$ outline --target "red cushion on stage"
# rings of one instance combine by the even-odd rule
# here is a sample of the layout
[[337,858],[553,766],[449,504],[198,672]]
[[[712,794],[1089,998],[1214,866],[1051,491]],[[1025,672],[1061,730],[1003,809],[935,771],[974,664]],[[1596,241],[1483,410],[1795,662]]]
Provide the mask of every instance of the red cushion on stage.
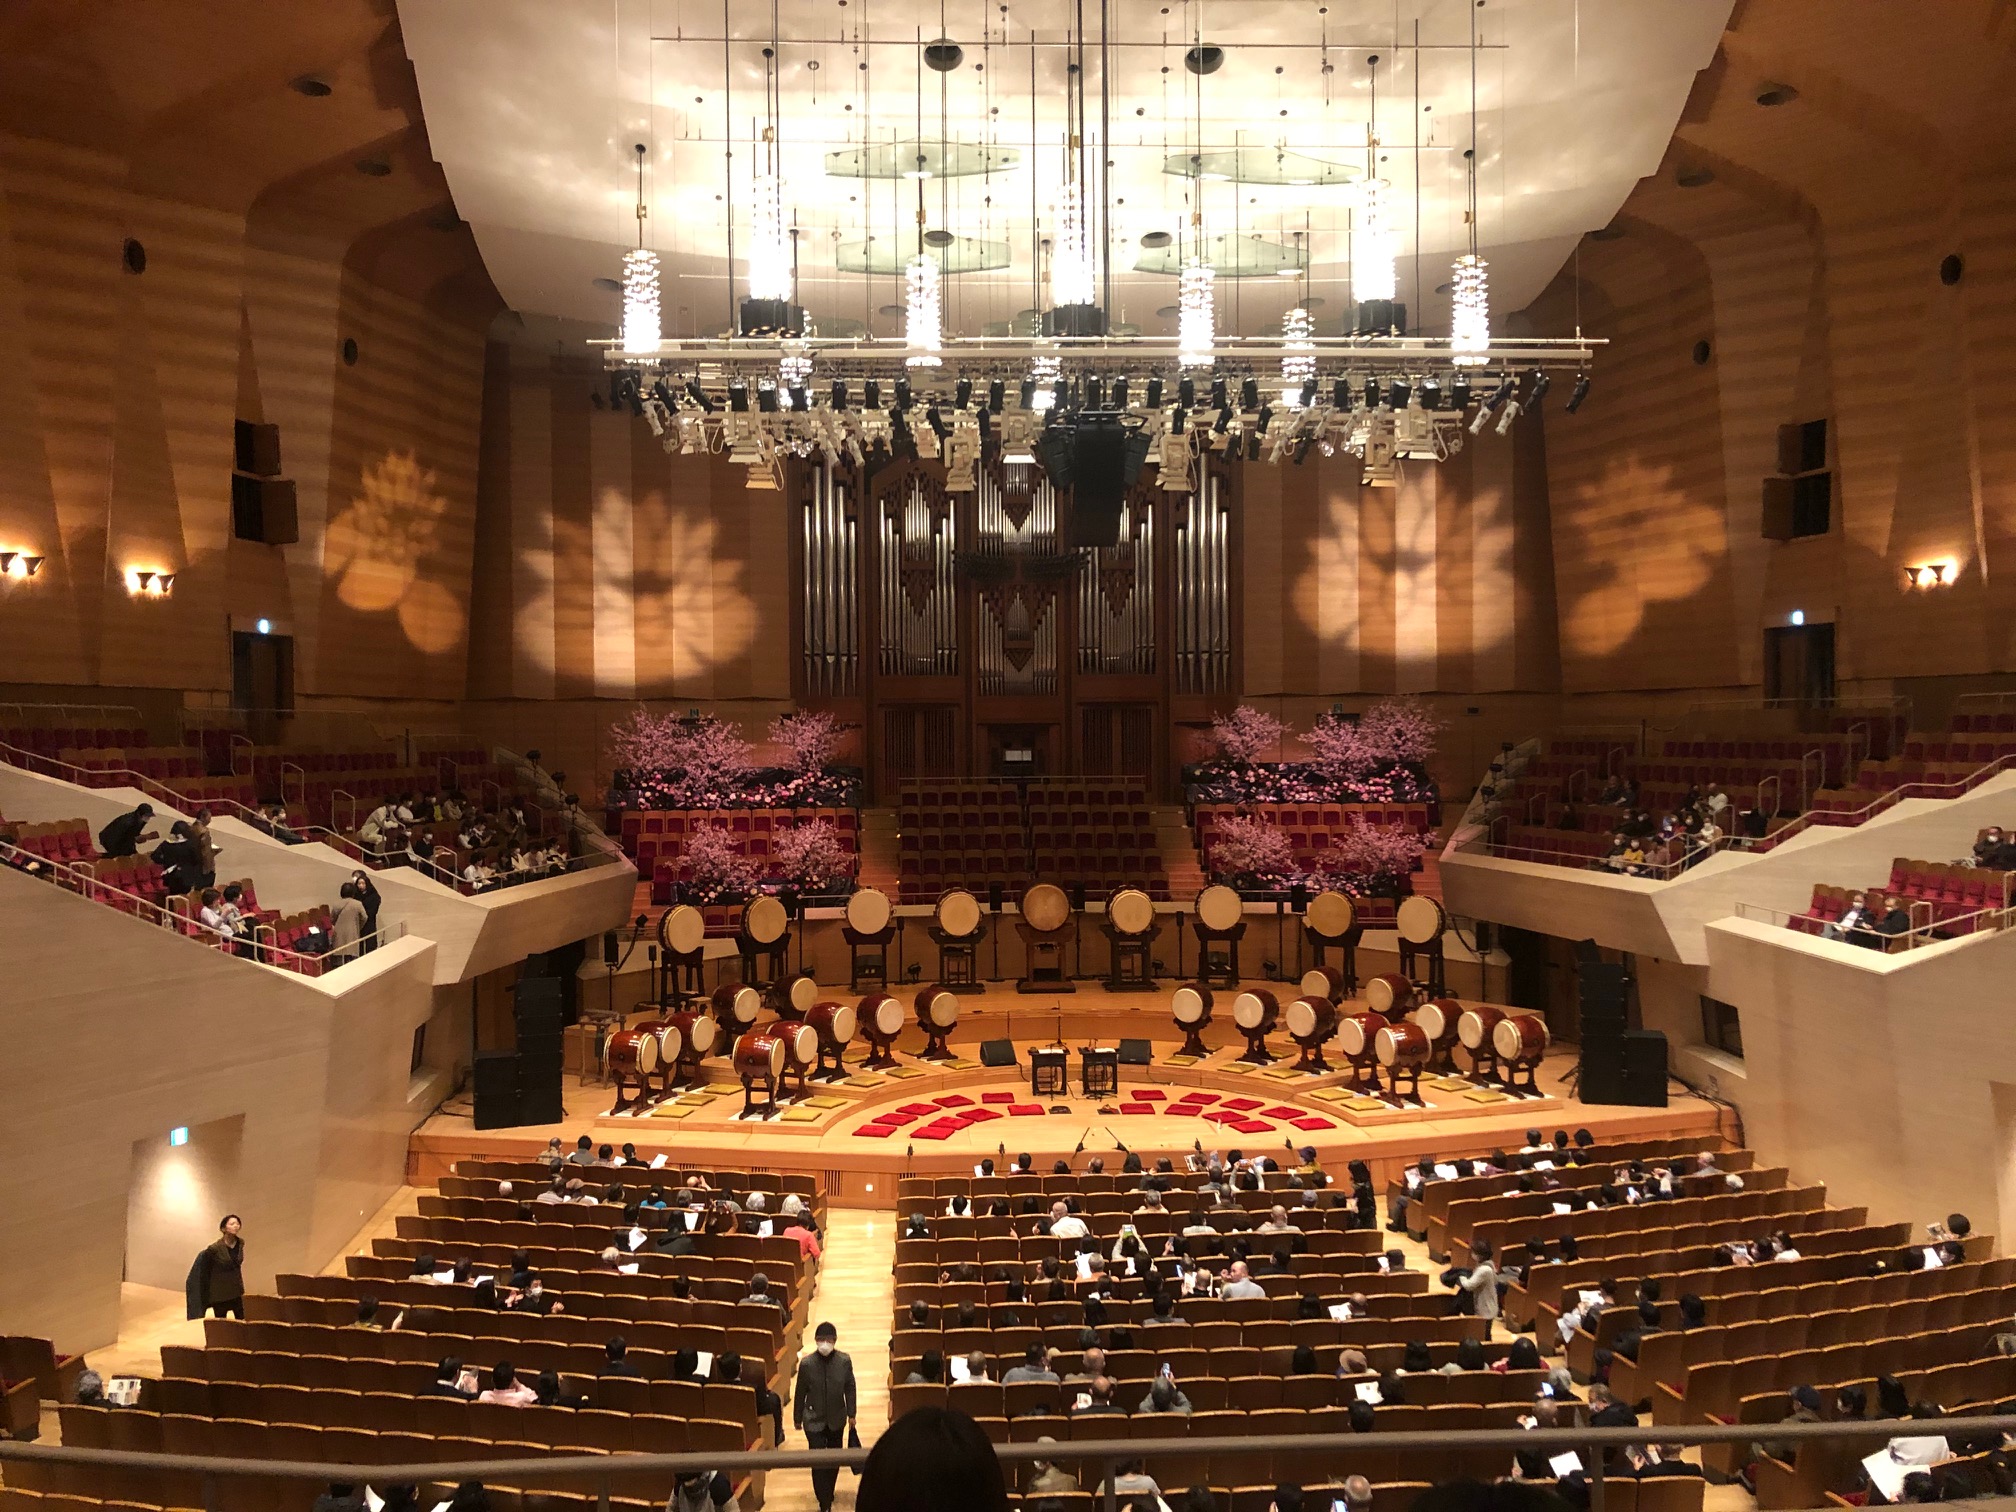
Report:
[[932,1103],[910,1103],[900,1106],[899,1112],[916,1116],[935,1116],[940,1110],[938,1106]]
[[1038,1116],[1045,1112],[1041,1105],[1034,1104],[1011,1104],[1007,1110],[1010,1116],[1017,1117]]
[[986,1104],[1009,1104],[1014,1102],[1016,1094],[1008,1091],[992,1091],[981,1094],[981,1103]]
[[1206,1105],[1219,1101],[1219,1094],[1208,1092],[1192,1091],[1179,1100],[1179,1104]]
[[880,1115],[873,1121],[893,1128],[907,1125],[916,1122],[919,1115],[914,1113],[898,1111]]
[[972,1105],[972,1099],[960,1094],[950,1094],[934,1099],[939,1107],[963,1107]]
[[1142,1103],[1123,1103],[1117,1108],[1120,1114],[1152,1114],[1157,1111],[1152,1104]]
[[1248,1134],[1272,1132],[1273,1127],[1271,1123],[1256,1119],[1241,1119],[1229,1125],[1238,1132]]
[[939,1123],[924,1124],[913,1131],[913,1137],[920,1139],[938,1141],[945,1140],[958,1130],[959,1125]]
[[1166,1100],[1166,1094],[1159,1089],[1143,1089],[1132,1095],[1136,1101],[1161,1101]]
[[1243,1115],[1238,1112],[1220,1109],[1205,1112],[1201,1116],[1207,1120],[1227,1124],[1235,1124],[1243,1121]]
[[1298,1110],[1284,1105],[1278,1104],[1261,1110],[1260,1117],[1291,1119],[1298,1116]]
[[1250,1098],[1241,1097],[1228,1099],[1223,1102],[1223,1107],[1229,1110],[1247,1112],[1258,1109],[1262,1107],[1262,1100]]
[[975,1108],[965,1114],[966,1122],[971,1123],[995,1120],[1003,1116],[999,1109],[991,1108]]
[[1318,1117],[1311,1116],[1292,1119],[1293,1128],[1308,1131],[1327,1130],[1335,1127],[1334,1123],[1330,1120]]
[[887,1138],[893,1135],[896,1131],[895,1127],[874,1123],[870,1123],[857,1128],[853,1131],[854,1137],[881,1138]]

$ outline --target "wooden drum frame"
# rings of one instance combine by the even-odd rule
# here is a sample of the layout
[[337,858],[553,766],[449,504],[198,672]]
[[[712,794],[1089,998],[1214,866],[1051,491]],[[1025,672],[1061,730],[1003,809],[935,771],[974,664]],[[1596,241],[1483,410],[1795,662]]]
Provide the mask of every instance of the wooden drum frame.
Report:
[[1239,943],[1245,931],[1244,903],[1237,891],[1222,884],[1211,884],[1198,893],[1192,925],[1197,937],[1199,953],[1197,980],[1211,986],[1236,989],[1240,982]]
[[[657,1036],[644,1027],[619,1030],[609,1037],[605,1051],[606,1065],[618,1093],[613,1112],[641,1102],[649,1091],[649,1079],[658,1069],[659,1042]],[[625,1097],[625,1087],[635,1086],[635,1097]]]
[[1303,916],[1303,938],[1310,948],[1317,966],[1324,966],[1327,951],[1334,948],[1341,951],[1343,994],[1347,996],[1357,989],[1356,949],[1364,933],[1355,901],[1346,893],[1332,889],[1319,893],[1309,901]]
[[659,1002],[668,1006],[681,1006],[704,994],[704,970],[705,916],[701,910],[689,904],[677,904],[660,917],[657,930],[666,980],[659,993]]
[[857,888],[848,898],[841,932],[850,949],[850,990],[859,992],[865,983],[883,987],[889,979],[888,947],[896,932],[893,904],[887,895],[874,888]]
[[[742,962],[744,981],[759,988],[768,988],[786,973],[790,943],[791,912],[781,900],[763,893],[746,901],[737,930],[737,943]],[[761,964],[766,962],[768,969],[767,976]]]
[[977,947],[986,934],[987,917],[977,897],[965,887],[950,887],[941,892],[936,902],[928,932],[939,948],[939,971],[937,980],[948,991],[977,992],[983,990],[977,971]]
[[945,984],[933,983],[920,989],[913,1000],[916,1021],[926,1034],[928,1043],[918,1058],[929,1060],[949,1060],[957,1058],[947,1047],[947,1038],[956,1026],[959,1015],[958,999]]
[[1537,1068],[1550,1045],[1551,1037],[1544,1019],[1536,1014],[1505,1015],[1493,1026],[1491,1038],[1493,1050],[1499,1064],[1502,1083],[1507,1092],[1517,1096],[1541,1096],[1537,1083]]
[[1262,987],[1241,991],[1233,1001],[1234,1023],[1247,1040],[1247,1049],[1238,1060],[1258,1065],[1271,1064],[1274,1058],[1266,1047],[1266,1037],[1276,1025],[1279,1017],[1279,1005],[1274,993]]
[[1153,944],[1158,924],[1152,897],[1142,888],[1127,886],[1115,889],[1108,897],[1101,927],[1109,942],[1109,973],[1103,984],[1111,991],[1148,991],[1154,988]]
[[1376,1037],[1391,1021],[1382,1014],[1366,1011],[1344,1017],[1338,1027],[1337,1033],[1340,1050],[1344,1053],[1351,1070],[1351,1079],[1346,1085],[1352,1090],[1371,1095],[1379,1095],[1381,1091],[1377,1068]]
[[1390,1023],[1375,1034],[1373,1046],[1376,1061],[1386,1070],[1388,1095],[1395,1101],[1423,1104],[1418,1089],[1419,1077],[1428,1066],[1435,1052],[1430,1036],[1417,1022]]
[[[1400,971],[1412,980],[1424,982],[1427,997],[1439,997],[1447,994],[1444,933],[1448,926],[1447,913],[1440,901],[1416,893],[1401,899],[1395,909]],[[1418,970],[1418,963],[1425,958],[1426,972]]]
[[778,1093],[784,1072],[787,1055],[784,1036],[770,1031],[752,1029],[739,1036],[734,1042],[730,1059],[744,1091],[744,1108],[739,1116],[745,1119],[755,1117],[770,1119],[778,1113]]
[[886,993],[872,993],[863,997],[856,1008],[857,1030],[869,1043],[870,1052],[863,1064],[864,1069],[876,1070],[897,1064],[893,1048],[905,1024],[906,1018],[899,1000]]
[[843,1078],[848,1074],[844,1062],[845,1052],[855,1036],[859,1022],[859,1010],[853,1005],[835,1001],[822,1001],[813,1005],[804,1018],[817,1036],[817,1067],[814,1073],[814,1080],[830,1081]]
[[1055,883],[1036,882],[1022,893],[1014,926],[1024,945],[1025,973],[1017,982],[1017,991],[1026,994],[1068,993],[1076,991],[1065,964],[1065,942],[1075,932],[1074,915],[1069,895]]
[[1299,1054],[1295,1069],[1312,1074],[1325,1074],[1331,1069],[1322,1052],[1323,1045],[1336,1033],[1339,1019],[1336,1004],[1326,996],[1305,995],[1290,1003],[1286,1011],[1286,1024],[1291,1040],[1298,1046]]
[[1423,1029],[1430,1043],[1431,1055],[1428,1069],[1453,1075],[1456,1069],[1452,1052],[1459,1042],[1458,1033],[1463,1004],[1453,998],[1431,998],[1414,1010],[1413,1022]]
[[[1172,996],[1171,1011],[1177,1027],[1185,1032],[1185,1040],[1178,1054],[1203,1058],[1208,1052],[1202,1037],[1202,1030],[1211,1023],[1214,1002],[1212,990],[1200,983],[1179,986]],[[1187,1019],[1183,1016],[1187,1010],[1195,1016]]]

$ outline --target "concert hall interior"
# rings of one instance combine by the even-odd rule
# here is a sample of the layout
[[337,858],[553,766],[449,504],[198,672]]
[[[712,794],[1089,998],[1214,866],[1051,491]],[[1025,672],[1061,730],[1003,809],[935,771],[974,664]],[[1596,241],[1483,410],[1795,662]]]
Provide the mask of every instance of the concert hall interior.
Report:
[[0,1512],[449,1506],[456,1512],[936,1512],[962,1443],[998,1512],[1453,1512],[1459,1477],[1607,1512],[1729,1512],[2016,1495],[2016,1433],[1874,1425],[2016,1411],[2016,1035],[2016,360],[2016,139],[1996,123],[2016,79],[2016,12],[2001,0],[766,0],[12,0],[0,18],[0,1143]]

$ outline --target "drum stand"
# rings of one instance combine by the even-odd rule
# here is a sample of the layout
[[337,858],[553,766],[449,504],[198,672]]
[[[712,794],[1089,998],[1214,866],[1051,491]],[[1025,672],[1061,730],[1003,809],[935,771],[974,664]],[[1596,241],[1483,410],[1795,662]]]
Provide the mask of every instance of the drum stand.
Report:
[[[613,1078],[617,1099],[610,1110],[611,1114],[642,1105],[649,1097],[648,1074],[639,1073],[633,1082],[629,1073],[617,1072]],[[633,1085],[635,1089],[635,1097],[626,1097],[625,1088]]]
[[[1422,1067],[1388,1067],[1388,1082],[1387,1099],[1391,1102],[1426,1106],[1418,1091],[1418,1083]],[[1404,1078],[1406,1084],[1404,1092],[1401,1085]]]
[[1520,1098],[1537,1098],[1545,1095],[1537,1085],[1537,1062],[1523,1061],[1512,1063],[1500,1063],[1500,1085],[1507,1094]]
[[1199,943],[1199,961],[1197,980],[1204,985],[1236,990],[1240,984],[1239,943],[1246,928],[1244,920],[1225,931],[1216,930],[1198,920],[1194,925]]
[[1202,1059],[1210,1053],[1205,1045],[1202,1035],[1204,1024],[1185,1025],[1185,1040],[1177,1054]]
[[1153,933],[1142,935],[1123,935],[1108,922],[1102,922],[1101,928],[1109,940],[1109,973],[1102,983],[1108,991],[1152,991],[1154,987],[1153,966]]
[[873,934],[862,934],[843,922],[842,933],[851,951],[850,990],[859,993],[865,983],[886,989],[889,984],[889,945],[894,935],[895,927],[893,922]]
[[884,1040],[872,1034],[868,1036],[870,1052],[862,1064],[862,1070],[874,1071],[897,1065],[897,1058],[893,1052],[894,1039]]
[[1266,1043],[1267,1029],[1256,1030],[1241,1030],[1247,1041],[1247,1049],[1241,1056],[1237,1057],[1238,1061],[1260,1065],[1271,1065],[1275,1058],[1268,1049]]
[[1503,1086],[1505,1078],[1495,1051],[1487,1044],[1470,1051],[1472,1063],[1469,1079],[1482,1085],[1495,1085]]
[[1384,1091],[1379,1079],[1377,1057],[1368,1038],[1363,1055],[1347,1057],[1351,1078],[1345,1083],[1345,1090],[1369,1096],[1383,1097]]
[[844,1062],[847,1046],[843,1044],[830,1044],[822,1035],[818,1044],[816,1067],[812,1073],[811,1080],[828,1082],[846,1079],[850,1074]]
[[938,946],[940,966],[936,981],[954,992],[975,993],[985,991],[977,973],[977,947],[984,933],[984,927],[970,936],[952,937],[935,925],[930,926],[929,933]]
[[1069,925],[1050,930],[1038,930],[1018,918],[1016,928],[1024,944],[1025,956],[1025,974],[1017,983],[1017,992],[1023,994],[1075,993],[1075,983],[1065,970],[1065,943],[1070,931]]
[[677,1082],[686,1087],[697,1086],[701,1081],[701,1062],[703,1058],[688,1041],[682,1048],[679,1056],[673,1065],[665,1069],[665,1094],[670,1095],[673,1090],[673,1082]]
[[694,1000],[706,996],[704,950],[684,953],[667,950],[663,958],[664,979],[658,994],[659,1005],[670,1008],[682,1008]]
[[[950,1029],[933,1026],[926,1029],[927,1043],[925,1047],[918,1055],[917,1059],[936,1061],[946,1061],[956,1059],[956,1054],[950,1051],[947,1045]],[[944,983],[947,987],[952,984]]]
[[1361,931],[1354,928],[1339,939],[1326,938],[1309,929],[1305,923],[1302,933],[1313,955],[1313,965],[1318,968],[1327,965],[1326,952],[1333,948],[1340,950],[1345,996],[1356,995],[1359,983],[1355,954]]
[[1293,1069],[1298,1072],[1318,1075],[1326,1074],[1332,1069],[1323,1054],[1323,1041],[1298,1041],[1298,1059]]
[[[787,927],[786,933],[773,942],[759,944],[745,936],[738,937],[742,982],[758,989],[766,995],[789,975],[790,932]],[[767,963],[767,974],[762,971],[761,963]]]
[[778,1080],[775,1098],[795,1102],[799,1101],[810,1095],[810,1089],[807,1085],[807,1070],[804,1066],[791,1064],[787,1057],[787,1063]]
[[[1439,935],[1434,940],[1419,945],[1401,938],[1398,946],[1400,974],[1422,987],[1427,998],[1447,997],[1445,953],[1443,937]],[[1416,971],[1417,961],[1424,957],[1427,964],[1427,980],[1423,983]],[[1347,962],[1351,956],[1347,946]]]
[[[774,1118],[781,1112],[777,1097],[779,1079],[766,1076],[759,1080],[744,1073],[741,1078],[744,1095],[744,1106],[737,1118],[742,1119],[760,1118],[766,1120]],[[756,1094],[760,1085],[761,1097]]]

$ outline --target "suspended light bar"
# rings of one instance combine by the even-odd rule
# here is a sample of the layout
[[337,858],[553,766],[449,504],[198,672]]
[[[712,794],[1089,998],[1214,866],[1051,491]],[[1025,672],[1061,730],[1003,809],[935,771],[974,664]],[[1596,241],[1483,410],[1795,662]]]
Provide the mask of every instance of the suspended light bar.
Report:
[[1311,312],[1299,305],[1286,313],[1283,319],[1282,396],[1284,402],[1291,407],[1301,408],[1304,386],[1313,382],[1316,372],[1316,361],[1314,355],[1314,323]]
[[1214,364],[1213,350],[1215,343],[1214,314],[1214,271],[1199,257],[1193,256],[1186,264],[1179,279],[1178,361],[1182,367],[1208,367]]
[[906,270],[906,335],[909,352],[905,364],[912,367],[936,367],[942,365],[942,301],[937,261],[920,252],[908,262]]
[[626,253],[623,260],[623,298],[622,347],[626,355],[650,355],[657,351],[661,339],[660,316],[659,260],[656,254],[639,246]]
[[792,296],[792,262],[781,204],[781,184],[774,173],[765,173],[756,178],[748,277],[748,294],[751,299],[789,302]]
[[1397,292],[1396,268],[1397,240],[1386,198],[1390,186],[1384,178],[1370,177],[1361,184],[1361,200],[1353,223],[1351,273],[1354,298],[1359,302],[1395,300]]
[[1453,264],[1451,331],[1450,346],[1455,364],[1459,366],[1481,366],[1488,360],[1490,341],[1489,317],[1488,264],[1475,254],[1466,254]]

